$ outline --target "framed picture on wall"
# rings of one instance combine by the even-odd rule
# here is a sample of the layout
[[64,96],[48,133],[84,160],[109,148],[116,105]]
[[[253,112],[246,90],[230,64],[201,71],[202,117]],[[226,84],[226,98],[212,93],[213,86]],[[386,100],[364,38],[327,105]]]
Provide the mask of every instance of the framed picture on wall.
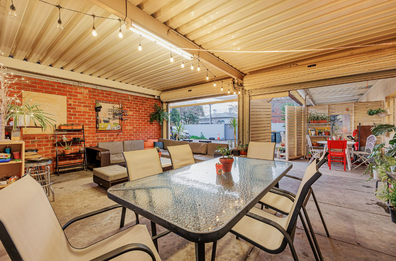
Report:
[[332,133],[335,134],[350,133],[351,131],[351,125],[350,114],[340,114],[338,115],[330,115],[331,129]]
[[[105,101],[101,101],[97,100],[96,103],[95,108],[96,112],[96,128],[98,132],[118,132],[122,130],[122,126],[120,118],[118,112],[122,110],[122,106],[121,104],[117,104],[111,103]],[[100,110],[96,108],[99,104],[101,106]]]

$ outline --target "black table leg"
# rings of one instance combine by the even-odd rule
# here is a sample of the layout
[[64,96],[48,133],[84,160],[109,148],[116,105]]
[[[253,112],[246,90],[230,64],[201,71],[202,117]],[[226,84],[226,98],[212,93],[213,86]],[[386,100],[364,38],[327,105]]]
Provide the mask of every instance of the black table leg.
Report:
[[[151,222],[151,227],[152,237],[156,236],[157,234],[156,228],[156,224],[152,221]],[[157,239],[154,239],[153,242],[155,246],[155,247],[157,250],[158,252],[158,243]]]
[[217,241],[214,241],[213,243],[212,250],[212,254],[211,261],[215,261],[216,251]]
[[196,261],[205,261],[205,243],[195,243],[195,249],[196,257]]

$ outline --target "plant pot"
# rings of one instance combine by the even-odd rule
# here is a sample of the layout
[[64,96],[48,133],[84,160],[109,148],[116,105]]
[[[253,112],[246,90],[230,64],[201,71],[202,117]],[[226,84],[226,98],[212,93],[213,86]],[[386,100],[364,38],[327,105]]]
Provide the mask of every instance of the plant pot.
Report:
[[232,149],[232,154],[235,156],[240,156],[240,150],[236,149],[235,149],[233,151]]
[[64,152],[65,155],[67,155],[71,153],[71,150],[70,149],[68,150],[65,149]]
[[162,152],[159,151],[158,153],[160,158],[162,154]]
[[16,152],[12,152],[14,160],[15,159],[20,159],[20,151],[14,151]]
[[82,129],[82,125],[74,125],[73,124],[72,129]]
[[234,163],[234,159],[232,158],[233,159],[224,158],[220,158],[219,160],[221,164],[222,162],[223,168],[222,167],[223,171],[224,172],[231,172],[233,161]]
[[223,172],[223,165],[221,164],[217,164],[215,165],[216,167],[216,173],[217,175],[221,175]]
[[240,155],[247,155],[247,150],[241,150],[240,153]]
[[74,127],[70,126],[63,125],[58,127],[60,128],[58,129],[71,129]]
[[396,208],[394,207],[389,206],[389,210],[391,215],[391,219],[393,223],[396,223]]
[[30,125],[31,117],[30,115],[19,115],[18,120],[18,126],[28,126]]
[[330,132],[329,131],[325,131],[324,134],[326,136],[330,136]]

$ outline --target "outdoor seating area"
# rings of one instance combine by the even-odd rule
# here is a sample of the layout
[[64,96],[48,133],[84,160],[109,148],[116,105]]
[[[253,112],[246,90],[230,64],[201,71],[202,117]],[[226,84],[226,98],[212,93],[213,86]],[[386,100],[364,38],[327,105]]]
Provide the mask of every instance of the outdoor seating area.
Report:
[[17,260],[140,260],[162,261],[360,260],[396,260],[396,145],[396,48],[394,42],[396,1],[281,1],[71,0],[4,0],[0,9],[0,261]]

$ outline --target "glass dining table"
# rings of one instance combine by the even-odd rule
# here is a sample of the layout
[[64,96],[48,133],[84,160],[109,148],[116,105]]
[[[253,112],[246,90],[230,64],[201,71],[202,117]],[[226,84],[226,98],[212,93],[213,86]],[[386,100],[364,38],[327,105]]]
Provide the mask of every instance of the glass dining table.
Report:
[[291,162],[281,161],[273,161],[235,157],[231,172],[217,175],[215,164],[219,159],[210,160],[136,180],[127,182],[113,186],[108,190],[108,198],[180,236],[195,243],[196,260],[205,260],[205,243],[215,242],[228,233],[231,229],[292,167]]

